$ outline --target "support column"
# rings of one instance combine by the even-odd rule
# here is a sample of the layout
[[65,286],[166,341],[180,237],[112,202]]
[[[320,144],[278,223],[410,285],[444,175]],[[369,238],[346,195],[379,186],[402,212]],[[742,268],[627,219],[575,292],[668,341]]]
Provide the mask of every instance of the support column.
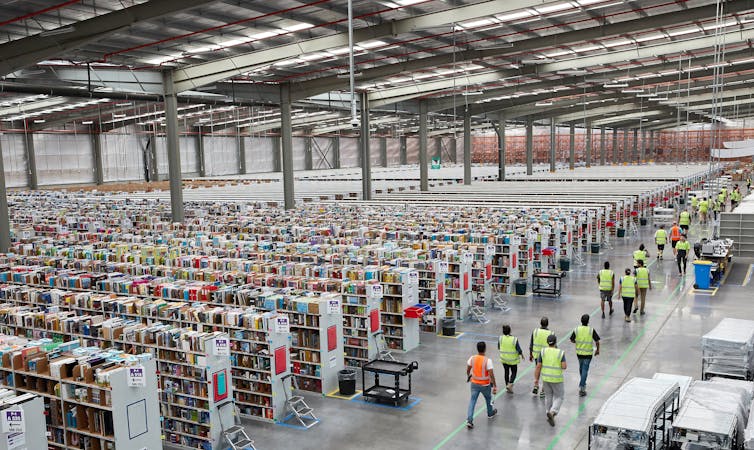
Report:
[[381,139],[380,137],[380,156],[381,166],[386,168],[387,166],[388,168],[387,146],[387,139],[386,137],[382,137]]
[[282,132],[281,137],[272,139],[272,152],[273,172],[277,173],[282,172],[281,147],[281,142]]
[[505,181],[506,175],[506,151],[505,132],[506,122],[505,115],[502,111],[498,115],[498,181]]
[[198,172],[200,177],[206,177],[205,160],[205,153],[203,133],[201,127],[197,127],[196,142],[197,154],[198,168]]
[[180,156],[179,141],[179,131],[177,113],[177,97],[173,83],[172,72],[166,71],[163,75],[164,103],[165,113],[167,151],[169,172],[169,181],[171,197],[171,202],[172,222],[184,222],[184,210],[182,190],[182,180]]
[[638,158],[639,130],[635,128],[634,130],[633,128],[633,149],[630,162],[635,163],[636,162]]
[[585,152],[585,164],[587,168],[591,167],[592,159],[592,139],[593,135],[592,130],[592,126],[591,122],[586,122],[585,125],[586,129]]
[[334,136],[332,142],[332,147],[333,157],[332,161],[334,169],[341,169],[340,158],[340,136]]
[[529,117],[527,117],[526,122],[526,175],[533,175],[533,120]]
[[103,164],[101,142],[101,136],[99,127],[99,123],[90,127],[90,134],[92,141],[92,154],[94,181],[96,185],[100,185],[104,183],[103,168]]
[[237,137],[239,168],[239,174],[243,175],[247,174],[246,159],[246,146],[244,136],[240,134],[240,130],[237,128]]
[[612,152],[612,164],[614,164],[618,163],[618,141],[619,143],[618,135],[619,131],[616,127],[613,130]]
[[421,100],[419,107],[419,152],[420,186],[420,191],[428,191],[428,154],[427,142],[428,136],[428,107],[425,100]]
[[283,178],[284,198],[284,208],[287,210],[295,208],[294,180],[293,157],[292,129],[291,114],[291,107],[290,84],[280,84],[281,124],[281,137],[280,142]]
[[457,139],[455,135],[456,134],[453,134],[451,139],[450,140],[450,149],[451,159],[453,164],[457,164]]
[[304,139],[304,144],[305,170],[313,170],[313,144],[311,135],[310,134],[312,130],[308,129],[304,131],[305,136]]
[[575,167],[575,124],[571,123],[569,129],[569,169],[574,171]]
[[371,168],[369,118],[369,111],[368,96],[367,92],[362,92],[360,101],[361,105],[361,128],[360,139],[362,178],[362,200],[371,200]]
[[606,164],[606,130],[605,126],[601,126],[600,141],[600,165],[603,166]]
[[10,233],[10,223],[5,176],[2,153],[3,153],[1,146],[0,148],[0,253],[8,253],[11,244]]
[[549,156],[550,172],[556,172],[556,161],[557,143],[557,139],[556,130],[557,132],[556,119],[551,117],[550,130],[550,152]]
[[654,160],[656,156],[656,151],[655,134],[655,130],[651,130],[650,133],[650,148],[649,146],[650,154],[650,159]]
[[646,159],[646,154],[647,134],[647,130],[646,129],[642,130],[642,135],[639,160],[640,163],[644,163]]
[[464,131],[464,185],[471,185],[472,180],[471,173],[472,150],[471,129],[471,115],[467,110],[464,115],[463,127]]
[[405,136],[400,136],[399,139],[399,145],[400,143],[399,151],[400,165],[406,165],[408,164],[407,159],[407,137]]
[[37,171],[36,164],[33,136],[31,132],[26,131],[24,135],[24,139],[26,154],[27,163],[28,185],[31,190],[36,190],[38,187]]

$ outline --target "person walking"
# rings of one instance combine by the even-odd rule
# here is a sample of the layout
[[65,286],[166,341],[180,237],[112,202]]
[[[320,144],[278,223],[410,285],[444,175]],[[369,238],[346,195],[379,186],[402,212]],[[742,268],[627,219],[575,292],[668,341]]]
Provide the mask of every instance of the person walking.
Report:
[[742,197],[738,186],[736,186],[734,190],[730,192],[731,204],[731,211],[733,211],[741,201]]
[[676,258],[679,272],[679,276],[685,275],[687,266],[687,261],[688,255],[691,249],[691,244],[687,241],[684,235],[681,240],[676,246],[677,252],[677,256]]
[[[530,361],[534,361],[538,356],[543,348],[547,348],[547,336],[554,334],[548,328],[549,324],[549,320],[546,316],[541,318],[540,323],[540,327],[533,330],[530,340],[529,351],[530,355],[529,356]],[[540,390],[538,381],[535,376],[535,383],[532,392],[535,395],[539,393],[540,397],[544,397],[544,390]]]
[[597,280],[600,292],[600,302],[603,320],[605,317],[605,302],[608,302],[610,307],[609,312],[610,316],[614,313],[612,300],[615,286],[615,273],[610,268],[610,262],[605,261],[603,269],[598,272]]
[[632,305],[636,295],[636,289],[637,285],[635,277],[631,275],[631,268],[625,269],[625,275],[620,280],[620,292],[624,305],[625,322],[631,322]]
[[706,197],[701,201],[699,203],[699,207],[700,223],[705,224],[707,223],[707,218],[709,206],[709,202],[707,198]]
[[634,306],[633,313],[636,314],[639,310],[641,315],[645,315],[645,304],[647,291],[652,289],[649,269],[640,263],[635,272],[636,276],[636,281],[639,293],[639,301]]
[[690,226],[691,218],[690,214],[687,210],[682,210],[679,216],[678,223],[684,234],[687,234]]
[[563,372],[567,368],[565,355],[563,351],[557,348],[557,340],[556,335],[552,334],[547,337],[547,347],[542,349],[537,359],[537,364],[535,370],[535,378],[537,385],[541,376],[542,382],[542,388],[546,397],[546,413],[548,422],[551,426],[555,425],[554,418],[558,413],[564,399],[564,379]]
[[677,222],[673,222],[670,232],[671,244],[673,250],[674,258],[676,255],[676,246],[679,241],[682,234],[682,229],[678,226]]
[[474,412],[479,394],[483,395],[486,401],[487,413],[488,418],[493,418],[497,413],[497,409],[494,408],[492,402],[492,395],[497,394],[497,386],[494,374],[492,359],[485,357],[486,347],[484,340],[476,343],[477,349],[477,354],[470,357],[467,363],[466,375],[467,373],[467,382],[470,382],[471,396],[467,413],[467,428],[474,429],[473,418]]
[[655,232],[655,239],[657,247],[657,252],[658,250],[657,257],[658,259],[662,260],[663,256],[664,248],[667,242],[668,237],[667,232],[664,225],[660,225],[659,229]]
[[692,218],[696,218],[698,211],[698,206],[699,200],[697,196],[695,195],[691,195],[690,200]]
[[644,244],[640,244],[639,249],[633,252],[634,263],[634,267],[638,267],[638,264],[641,260],[641,262],[646,262],[646,259],[649,258],[649,254],[646,250]]
[[500,336],[498,343],[498,347],[500,355],[500,361],[503,366],[504,372],[504,379],[506,386],[506,392],[512,394],[513,392],[513,385],[515,381],[517,373],[517,366],[523,358],[523,354],[517,338],[511,335],[511,327],[508,323],[502,326],[502,336]]
[[718,216],[721,210],[722,206],[722,202],[719,197],[715,200],[713,200],[713,205],[714,221],[718,221]]
[[590,316],[584,313],[581,317],[581,325],[575,328],[571,334],[570,338],[571,342],[575,344],[576,352],[579,365],[580,382],[579,383],[579,396],[586,396],[586,382],[591,362],[593,356],[598,356],[600,352],[600,338],[596,331],[589,325]]

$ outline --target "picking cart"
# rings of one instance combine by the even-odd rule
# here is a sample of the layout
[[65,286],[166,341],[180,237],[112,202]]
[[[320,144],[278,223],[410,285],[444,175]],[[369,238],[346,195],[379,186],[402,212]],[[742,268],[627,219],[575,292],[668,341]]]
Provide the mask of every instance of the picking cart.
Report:
[[[412,385],[411,375],[413,371],[418,369],[418,362],[414,361],[410,363],[406,363],[397,361],[389,361],[376,359],[367,363],[362,366],[362,386],[364,387],[363,396],[366,398],[371,398],[381,402],[391,403],[395,406],[407,402],[411,393]],[[384,385],[380,384],[380,378],[381,374],[384,378],[393,377],[393,385]],[[367,387],[366,378],[366,373],[372,373],[374,377],[374,383],[371,387]],[[401,377],[407,377],[407,383],[402,388]]]

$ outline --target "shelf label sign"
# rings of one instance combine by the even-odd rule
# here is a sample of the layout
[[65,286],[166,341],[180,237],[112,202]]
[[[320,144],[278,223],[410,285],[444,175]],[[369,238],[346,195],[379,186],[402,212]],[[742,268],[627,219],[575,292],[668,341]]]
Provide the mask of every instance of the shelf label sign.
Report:
[[285,334],[290,333],[290,327],[289,318],[286,316],[277,316],[275,323],[275,332]]
[[408,277],[409,285],[418,285],[419,283],[419,279],[418,272],[413,271],[408,273]]
[[487,245],[486,247],[486,251],[487,255],[491,256],[495,254],[495,246],[493,245]]
[[219,337],[215,339],[215,356],[230,356],[229,339],[225,337]]
[[462,261],[467,264],[471,264],[473,261],[473,255],[470,253],[464,253],[462,256]]
[[12,409],[7,409],[3,411],[2,418],[2,431],[5,433],[21,433],[25,432],[25,423],[24,414],[23,410],[19,409],[18,410]]
[[327,314],[331,315],[334,314],[340,314],[341,312],[341,304],[340,299],[336,298],[332,299],[328,299],[327,310]]
[[146,387],[146,375],[144,367],[141,365],[137,365],[128,367],[127,378],[127,385],[130,387]]
[[371,296],[374,298],[382,298],[383,296],[383,286],[380,284],[371,284],[370,287],[371,292]]
[[448,272],[448,262],[446,261],[440,261],[439,264],[439,272],[443,274],[449,273]]

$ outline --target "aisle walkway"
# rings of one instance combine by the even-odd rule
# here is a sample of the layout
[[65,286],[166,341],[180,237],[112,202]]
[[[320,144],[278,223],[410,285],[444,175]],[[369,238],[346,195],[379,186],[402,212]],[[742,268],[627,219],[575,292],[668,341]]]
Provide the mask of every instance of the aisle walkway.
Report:
[[[464,323],[459,330],[468,333],[457,340],[422,334],[420,348],[398,358],[419,361],[419,368],[414,377],[414,393],[419,402],[406,411],[363,403],[359,398],[349,401],[307,395],[322,422],[307,431],[279,425],[250,422],[248,428],[259,449],[335,449],[352,448],[391,449],[401,448],[422,449],[514,448],[527,449],[582,449],[587,447],[586,432],[588,425],[608,396],[630,376],[647,376],[663,371],[699,377],[701,368],[700,337],[726,315],[754,320],[754,313],[743,300],[743,293],[722,288],[714,298],[689,294],[694,277],[679,278],[674,262],[666,255],[665,261],[656,262],[651,227],[642,227],[642,241],[651,249],[654,289],[648,296],[647,314],[627,325],[622,319],[622,302],[616,302],[614,316],[600,319],[595,275],[607,255],[585,256],[586,266],[574,268],[564,280],[563,298],[512,297],[512,310],[506,313],[490,312],[491,323],[484,325]],[[566,372],[566,398],[554,428],[547,425],[543,400],[532,396],[533,366],[526,361],[519,366],[520,379],[514,387],[515,395],[499,393],[496,405],[500,412],[491,422],[486,419],[480,402],[475,430],[467,430],[464,425],[469,386],[465,382],[465,362],[474,351],[476,341],[482,339],[493,349],[502,324],[510,322],[523,347],[528,346],[529,334],[542,315],[549,315],[551,325],[566,352],[569,368]],[[577,391],[578,367],[573,345],[566,338],[583,313],[592,314],[592,324],[602,337],[602,352],[593,362],[588,384],[589,396],[580,398]],[[640,242],[617,242],[609,259],[617,272],[632,265],[631,252]],[[496,368],[502,380],[502,370],[493,351]],[[695,226],[692,230],[693,241],[700,231]]]

